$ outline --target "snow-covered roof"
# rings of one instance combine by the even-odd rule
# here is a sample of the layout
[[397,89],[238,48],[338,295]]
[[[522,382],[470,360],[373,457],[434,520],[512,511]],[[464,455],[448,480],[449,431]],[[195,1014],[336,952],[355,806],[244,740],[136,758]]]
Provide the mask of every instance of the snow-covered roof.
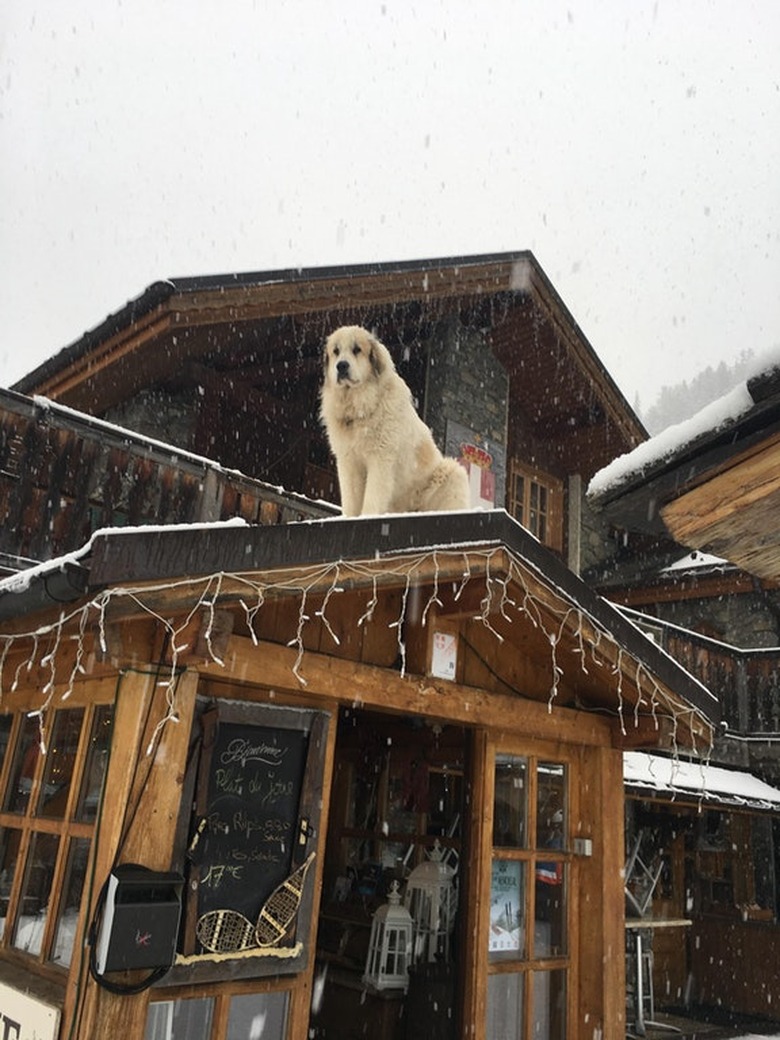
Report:
[[[463,551],[485,553],[485,566],[493,579],[489,561],[496,558],[529,597],[524,584],[532,574],[559,626],[558,614],[592,625],[597,637],[593,646],[616,647],[617,658],[638,662],[636,672],[655,682],[660,698],[670,691],[676,718],[707,733],[720,714],[716,697],[608,602],[597,595],[503,510],[339,518],[266,526],[229,523],[107,529],[92,536],[87,555],[83,550],[0,584],[0,620],[28,615],[109,590],[153,584],[163,590],[184,577],[189,582],[227,575],[253,575],[277,588],[279,574],[293,573],[293,591],[300,591],[299,571],[321,576],[334,569],[334,589],[342,591],[341,585],[370,587],[393,561],[410,560],[401,566],[399,582],[432,580],[437,588],[442,559],[453,556],[460,585],[471,578],[471,564]],[[583,660],[582,628],[571,635],[578,667],[587,678]],[[555,655],[561,634],[557,629],[543,643]],[[601,694],[601,684],[592,682],[592,690]],[[61,574],[63,566],[77,572]],[[529,614],[536,628],[540,619]],[[70,587],[60,588],[71,576]],[[528,608],[519,606],[521,616]]]
[[639,480],[663,464],[677,459],[691,446],[733,426],[757,406],[757,395],[754,389],[755,382],[780,368],[780,348],[771,355],[765,355],[757,362],[755,373],[739,385],[686,420],[671,426],[639,445],[631,451],[618,457],[594,475],[588,487],[588,497],[598,498],[626,484]]
[[651,468],[662,462],[677,456],[681,450],[705,435],[722,429],[731,424],[755,406],[746,383],[742,383],[727,394],[704,408],[694,416],[670,427],[636,447],[632,451],[618,457],[595,474],[588,487],[588,495],[594,497],[605,493],[643,475]]
[[718,556],[697,550],[693,551],[676,560],[661,570],[662,574],[696,571],[713,568],[732,568],[731,564],[726,560]]
[[728,805],[766,809],[780,809],[780,791],[749,773],[715,766],[702,761],[693,762],[642,752],[624,752],[624,781],[627,786],[680,796],[685,796]]
[[208,470],[261,487],[291,500],[324,507],[330,511],[336,508],[332,503],[312,499],[305,495],[248,475],[234,468],[224,466],[214,459],[190,451],[170,442],[166,442],[129,428],[86,413],[40,395],[33,395],[30,399],[42,413],[50,413],[53,417],[70,420],[78,425],[110,436],[142,450],[169,455],[171,463],[177,465],[188,464],[204,470]]

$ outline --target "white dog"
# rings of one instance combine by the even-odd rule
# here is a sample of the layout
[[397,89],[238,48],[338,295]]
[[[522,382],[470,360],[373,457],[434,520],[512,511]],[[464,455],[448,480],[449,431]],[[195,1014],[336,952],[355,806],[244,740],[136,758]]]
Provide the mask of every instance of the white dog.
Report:
[[325,369],[320,412],[337,465],[343,515],[348,516],[401,512],[462,510],[470,507],[467,473],[455,459],[444,458],[435,443],[430,431],[415,411],[410,390],[397,371],[387,348],[365,329],[358,326],[344,326],[332,333],[326,341],[324,363]]

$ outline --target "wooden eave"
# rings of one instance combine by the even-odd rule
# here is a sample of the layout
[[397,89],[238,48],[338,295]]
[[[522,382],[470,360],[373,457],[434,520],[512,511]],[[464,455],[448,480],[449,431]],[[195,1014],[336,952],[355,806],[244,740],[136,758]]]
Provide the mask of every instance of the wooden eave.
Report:
[[727,559],[747,571],[763,579],[780,580],[780,434],[780,430],[758,445],[740,453],[731,464],[722,466],[690,489],[661,507],[660,514],[669,532],[681,544],[710,552]]
[[[659,575],[654,580],[645,579],[632,584],[616,584],[599,588],[600,593],[613,602],[628,606],[636,606],[691,600],[714,599],[720,597],[755,593],[757,585],[756,576],[741,570],[730,568],[706,573],[687,572],[671,575]],[[760,581],[760,587],[764,589],[774,589],[779,586],[777,581]]]
[[[617,611],[589,589],[503,511],[488,513],[407,515],[257,527],[135,532],[114,531],[94,537],[89,564],[89,584],[93,597],[108,589],[100,607],[104,620],[125,624],[134,617],[182,618],[196,612],[208,628],[217,610],[235,612],[235,639],[242,630],[249,644],[246,618],[254,602],[276,603],[287,628],[276,630],[276,641],[297,643],[303,655],[311,638],[317,653],[345,654],[333,645],[328,613],[338,627],[343,617],[358,618],[376,596],[395,595],[397,618],[384,616],[384,629],[403,620],[420,633],[424,613],[457,622],[474,660],[486,662],[486,680],[472,683],[544,703],[607,712],[614,720],[614,743],[627,746],[656,746],[670,739],[682,746],[709,744],[718,710],[715,698]],[[28,626],[4,625],[5,632],[31,630]],[[302,617],[315,620],[304,637]]]
[[[609,428],[620,432],[597,447],[597,460],[628,450],[645,438],[645,431],[531,253],[516,253],[324,269],[186,278],[156,283],[137,299],[20,381],[14,389],[45,396],[91,413],[102,412],[146,386],[163,381],[206,356],[232,349],[239,331],[279,317],[323,316],[323,335],[335,321],[358,322],[399,305],[418,304],[427,309],[467,302],[469,307],[487,306],[482,319],[493,327],[507,326],[495,341],[498,354],[521,390],[535,371],[549,383],[553,365],[565,371],[572,401],[558,404],[555,413],[573,416],[570,442],[575,449],[594,428],[603,440],[604,415],[610,416]],[[540,428],[539,437],[547,437],[548,430]]]
[[[697,541],[685,541],[679,534],[691,535],[699,523],[695,516],[699,512],[703,533],[707,508],[718,509],[722,519],[723,497],[739,497],[734,509],[724,508],[731,513],[756,506],[755,518],[762,522],[765,516],[760,504],[764,500],[769,508],[778,489],[772,469],[780,455],[780,377],[774,369],[747,383],[748,390],[756,402],[754,407],[737,419],[681,445],[675,452],[631,473],[609,488],[591,495],[591,501],[613,524],[624,529],[660,536],[671,534],[681,544],[722,556],[737,565],[744,566],[743,560],[705,545],[696,530]],[[700,488],[701,493],[688,500],[689,507],[674,508],[674,503]],[[678,530],[672,530],[666,523],[666,512],[671,509],[670,518]],[[686,512],[691,514],[690,526],[682,522]],[[760,576],[777,577],[779,573],[767,574],[762,572]],[[753,558],[750,550],[743,559]]]

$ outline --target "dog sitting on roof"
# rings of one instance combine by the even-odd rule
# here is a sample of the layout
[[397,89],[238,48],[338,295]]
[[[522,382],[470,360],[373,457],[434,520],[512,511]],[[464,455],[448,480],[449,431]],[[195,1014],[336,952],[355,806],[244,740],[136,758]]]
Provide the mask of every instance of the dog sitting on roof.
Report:
[[326,341],[320,415],[337,464],[343,515],[353,516],[400,512],[465,510],[471,506],[467,473],[455,459],[443,457],[430,432],[415,410],[410,389],[397,372],[389,351],[376,337],[360,326],[343,326],[331,334]]

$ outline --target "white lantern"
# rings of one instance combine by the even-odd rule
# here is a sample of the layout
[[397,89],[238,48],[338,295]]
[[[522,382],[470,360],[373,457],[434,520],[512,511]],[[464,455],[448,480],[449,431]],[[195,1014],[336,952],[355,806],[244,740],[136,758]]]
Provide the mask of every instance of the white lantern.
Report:
[[445,854],[437,841],[427,860],[413,869],[407,882],[404,904],[409,911],[413,920],[413,962],[423,961],[432,962],[449,960],[449,938],[453,927],[457,901],[457,891],[454,880],[456,871],[445,862]]
[[408,985],[408,970],[411,964],[412,936],[412,917],[402,905],[397,882],[394,881],[388,896],[388,902],[380,907],[373,916],[368,951],[363,980],[378,990],[401,988],[406,989]]

